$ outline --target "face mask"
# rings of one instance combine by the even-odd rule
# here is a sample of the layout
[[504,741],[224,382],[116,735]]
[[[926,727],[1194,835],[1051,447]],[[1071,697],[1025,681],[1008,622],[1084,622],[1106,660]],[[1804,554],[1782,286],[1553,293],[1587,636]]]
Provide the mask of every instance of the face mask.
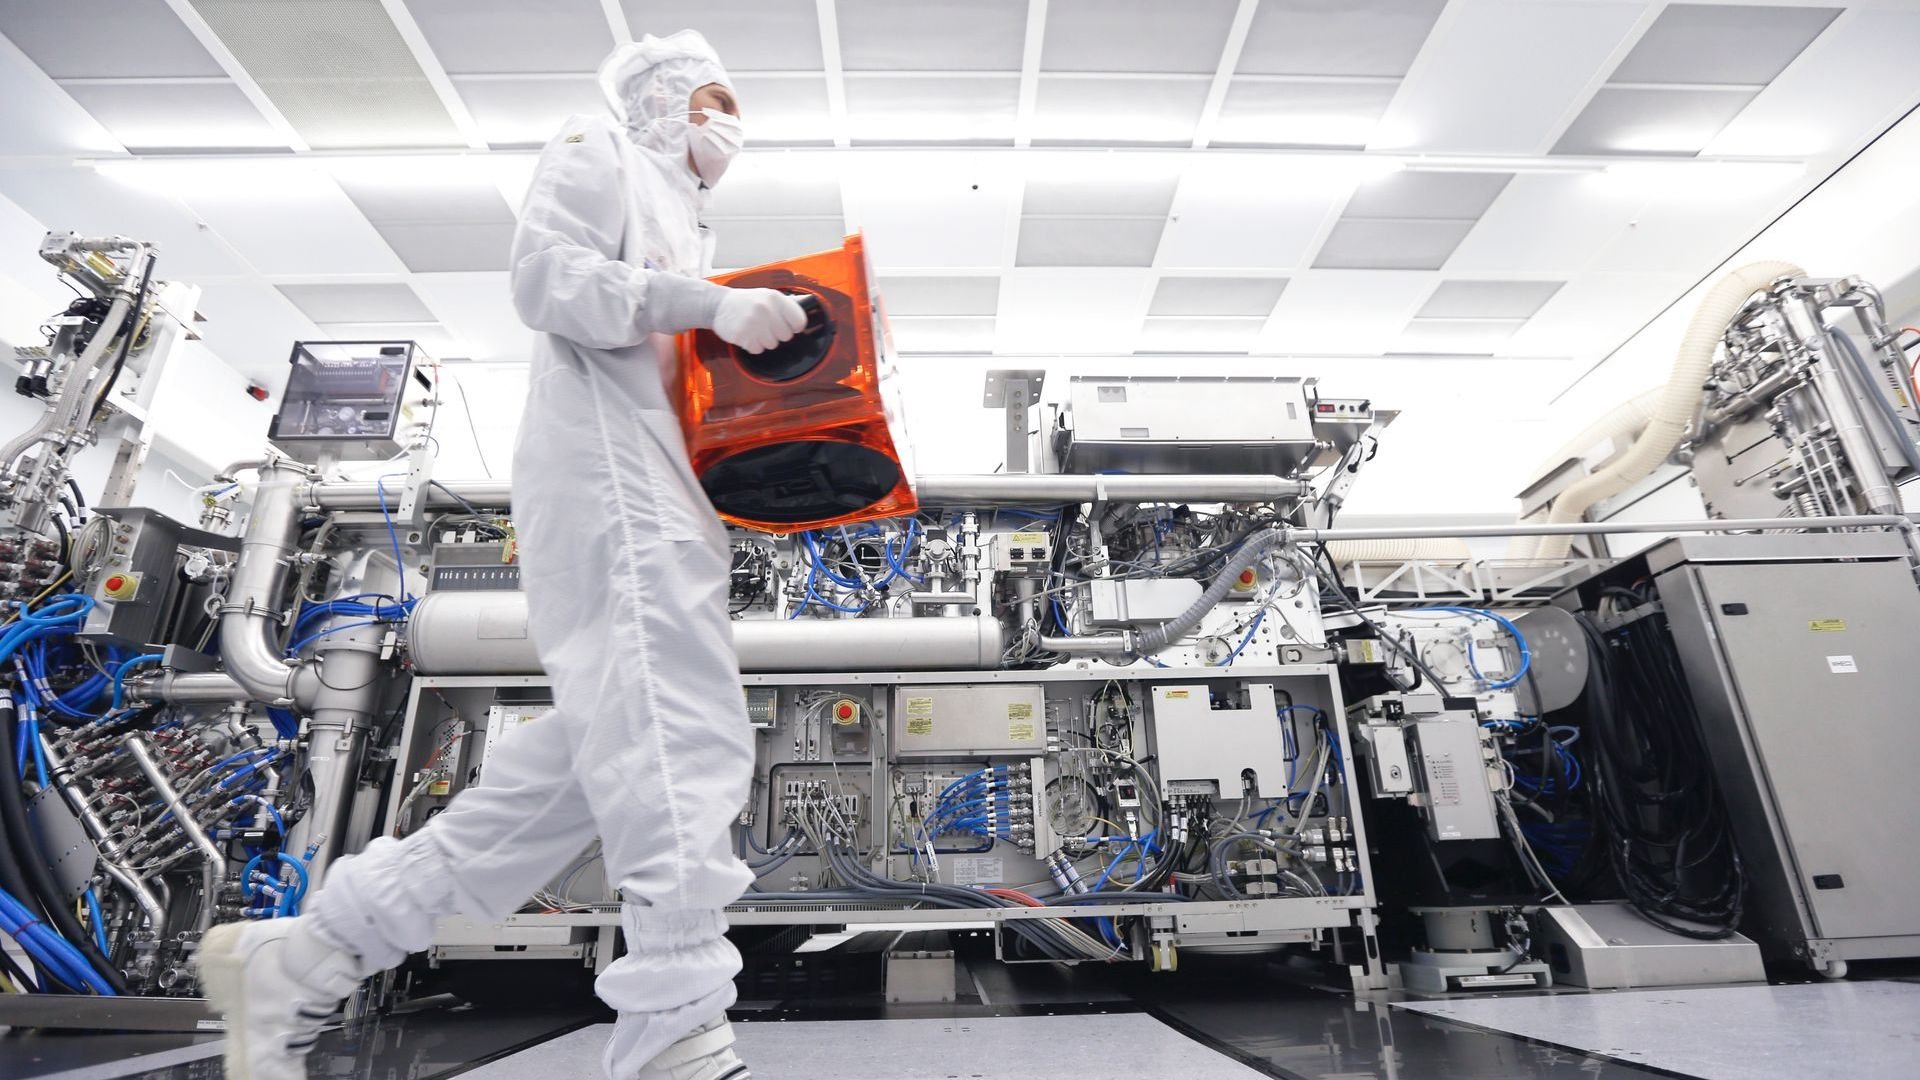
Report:
[[690,133],[689,148],[696,173],[709,188],[717,184],[744,143],[744,129],[741,120],[734,115],[713,109],[702,109],[707,122],[695,126]]

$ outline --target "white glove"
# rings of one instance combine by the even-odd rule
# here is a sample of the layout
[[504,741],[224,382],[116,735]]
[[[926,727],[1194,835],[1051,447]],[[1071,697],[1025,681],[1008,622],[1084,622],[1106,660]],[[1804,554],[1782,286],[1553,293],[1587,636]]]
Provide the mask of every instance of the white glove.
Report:
[[771,288],[727,289],[728,294],[720,302],[711,328],[718,337],[753,354],[766,351],[790,339],[807,325],[807,312],[793,296]]

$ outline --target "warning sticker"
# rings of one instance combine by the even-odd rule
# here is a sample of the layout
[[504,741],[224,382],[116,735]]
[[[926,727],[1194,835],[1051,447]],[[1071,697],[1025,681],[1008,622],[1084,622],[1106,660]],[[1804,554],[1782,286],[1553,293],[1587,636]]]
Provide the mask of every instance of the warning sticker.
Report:
[[1858,668],[1854,657],[1850,655],[1826,657],[1826,661],[1831,673],[1838,674],[1845,674],[1858,673]]
[[915,717],[931,717],[934,712],[934,696],[916,696],[907,698],[905,702],[905,715],[910,718]]
[[912,736],[927,736],[933,733],[933,720],[931,716],[926,717],[909,717],[906,727],[907,733]]
[[1009,703],[1007,710],[1008,720],[1032,720],[1034,716],[1034,710],[1031,703],[1023,702]]
[[1035,737],[1035,725],[1030,721],[1011,721],[1008,726],[1008,739],[1013,742],[1032,742]]
[[1047,537],[1044,532],[1014,532],[1009,539],[1012,544],[1034,545],[1042,545],[1046,543]]
[[1845,619],[1832,618],[1830,619],[1819,619],[1810,621],[1809,629],[1814,632],[1844,632],[1847,628]]
[[1004,859],[999,857],[959,857],[951,860],[953,868],[953,883],[957,885],[997,885],[1005,882]]
[[1187,699],[1190,695],[1191,691],[1188,689],[1173,689],[1165,692],[1165,698],[1170,700]]

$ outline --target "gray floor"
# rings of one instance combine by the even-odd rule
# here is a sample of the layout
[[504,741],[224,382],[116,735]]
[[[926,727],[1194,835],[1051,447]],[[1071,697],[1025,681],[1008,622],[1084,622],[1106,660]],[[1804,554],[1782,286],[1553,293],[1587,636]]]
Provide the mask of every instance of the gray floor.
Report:
[[1843,982],[1790,986],[1759,986],[1493,998],[1397,1003],[1398,1008],[1706,1080],[1874,1080],[1920,1076],[1920,985],[1903,982]]
[[[756,1076],[774,1080],[1055,1080],[1065,1074],[1080,1080],[1135,1080],[1140,1077],[1179,1077],[1183,1080],[1262,1080],[1264,1074],[1240,1064],[1141,1013],[1117,1015],[994,1017],[960,1020],[912,1019],[735,1023],[738,1051]],[[542,1080],[599,1075],[600,1054],[612,1025],[594,1025],[464,1073],[462,1080]]]

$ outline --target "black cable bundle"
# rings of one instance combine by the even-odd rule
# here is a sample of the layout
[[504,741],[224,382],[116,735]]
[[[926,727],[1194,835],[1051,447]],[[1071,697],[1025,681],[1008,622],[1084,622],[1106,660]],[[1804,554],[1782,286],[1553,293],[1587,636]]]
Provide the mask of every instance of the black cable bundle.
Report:
[[[1610,631],[1585,614],[1579,616],[1593,663],[1588,686],[1588,733],[1611,866],[1633,906],[1653,924],[1686,937],[1711,941],[1734,934],[1742,915],[1745,874],[1701,735],[1699,722],[1663,612],[1654,611]],[[1608,590],[1638,606],[1649,600],[1626,590]]]

